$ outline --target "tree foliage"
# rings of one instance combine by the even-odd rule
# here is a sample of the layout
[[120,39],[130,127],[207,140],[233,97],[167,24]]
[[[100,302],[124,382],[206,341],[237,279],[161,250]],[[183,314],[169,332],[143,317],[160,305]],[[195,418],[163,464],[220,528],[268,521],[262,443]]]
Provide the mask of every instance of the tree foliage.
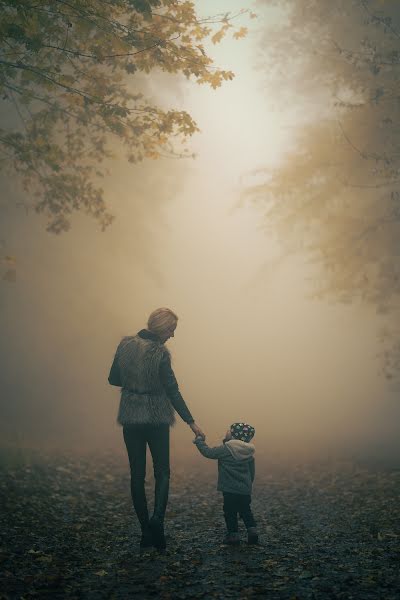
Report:
[[[4,118],[0,131],[1,166],[11,167],[19,174],[30,197],[29,204],[48,217],[48,230],[56,233],[68,230],[71,212],[82,209],[97,219],[103,228],[112,221],[98,179],[103,174],[99,164],[112,155],[112,143],[116,141],[125,147],[128,160],[135,163],[146,158],[156,159],[161,156],[187,156],[188,152],[182,142],[197,131],[197,125],[186,111],[178,110],[165,110],[144,96],[134,74],[147,74],[157,69],[171,74],[179,73],[198,82],[217,88],[223,81],[232,79],[234,73],[216,68],[204,48],[204,41],[213,35],[212,41],[216,43],[233,27],[232,19],[250,11],[244,10],[203,19],[197,16],[193,0],[159,0],[0,0],[0,95],[4,115],[10,115],[10,108],[18,115],[19,125],[16,129],[14,119]],[[244,27],[235,31],[238,38],[245,34]]]
[[[399,119],[400,97],[400,8],[396,3],[371,0],[281,0],[276,3],[286,12],[282,27],[266,35],[264,56],[268,70],[288,103],[301,102],[309,112],[305,125],[300,127],[296,145],[277,169],[265,169],[265,182],[249,190],[249,194],[266,207],[266,221],[278,234],[284,248],[289,252],[303,252],[321,267],[322,276],[317,285],[316,295],[323,298],[334,298],[348,303],[356,299],[376,307],[379,313],[391,313],[399,308],[400,292],[400,136]],[[391,353],[386,356],[389,374],[400,367],[398,355]],[[393,344],[399,349],[394,337]]]

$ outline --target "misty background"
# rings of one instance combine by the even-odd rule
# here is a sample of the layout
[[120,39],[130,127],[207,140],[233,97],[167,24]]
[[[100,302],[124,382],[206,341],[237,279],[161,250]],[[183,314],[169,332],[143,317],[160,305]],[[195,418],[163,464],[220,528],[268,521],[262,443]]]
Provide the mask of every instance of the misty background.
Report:
[[[119,338],[144,328],[150,312],[161,305],[170,307],[180,316],[175,338],[168,342],[181,391],[197,423],[205,430],[209,444],[217,444],[232,421],[246,420],[255,426],[257,451],[263,457],[319,457],[344,453],[372,457],[398,453],[400,407],[397,387],[382,376],[378,358],[380,321],[374,310],[356,303],[346,306],[312,300],[308,294],[308,280],[316,275],[314,267],[294,257],[276,264],[277,242],[265,232],[262,209],[241,201],[243,188],[256,177],[257,169],[278,163],[293,141],[297,126],[306,119],[311,107],[300,103],[289,110],[276,104],[273,88],[257,65],[265,20],[280,19],[279,12],[249,1],[196,2],[201,15],[252,6],[259,16],[244,40],[227,39],[209,50],[218,66],[235,71],[235,79],[216,90],[198,86],[179,77],[153,73],[143,81],[157,101],[190,111],[202,131],[190,141],[196,159],[146,161],[133,167],[121,157],[108,162],[104,189],[116,221],[103,233],[92,219],[75,215],[70,232],[57,236],[45,232],[44,219],[23,209],[24,194],[14,179],[2,177],[1,186],[1,237],[6,253],[17,257],[17,282],[0,282],[1,355],[1,446],[73,452],[124,452],[121,428],[115,423],[120,391],[107,385],[108,373]],[[189,428],[179,421],[172,435],[172,454],[174,460],[198,460]]]

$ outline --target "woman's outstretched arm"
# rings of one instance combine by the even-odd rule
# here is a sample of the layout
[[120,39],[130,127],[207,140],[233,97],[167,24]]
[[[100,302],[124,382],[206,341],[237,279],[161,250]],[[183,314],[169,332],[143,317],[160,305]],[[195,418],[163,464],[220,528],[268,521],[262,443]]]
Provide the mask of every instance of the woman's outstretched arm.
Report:
[[183,398],[180,392],[178,384],[174,373],[171,364],[170,356],[166,354],[161,362],[160,369],[160,378],[173,407],[182,419],[184,421],[188,424],[196,435],[204,438],[204,434],[199,426],[195,423],[194,419]]

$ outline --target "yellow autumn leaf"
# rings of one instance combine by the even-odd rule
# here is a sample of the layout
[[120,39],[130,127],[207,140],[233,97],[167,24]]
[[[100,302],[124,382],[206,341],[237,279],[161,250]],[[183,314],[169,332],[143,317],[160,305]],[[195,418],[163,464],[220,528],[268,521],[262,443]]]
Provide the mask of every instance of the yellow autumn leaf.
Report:
[[37,559],[37,561],[44,563],[51,563],[53,561],[53,557],[49,555],[42,555],[44,556],[39,556]]
[[9,267],[13,267],[17,265],[16,264],[17,261],[15,256],[7,255],[2,258],[1,263]]
[[219,43],[222,40],[224,36],[224,31],[225,30],[221,29],[212,36],[211,39],[212,43],[215,44]]
[[233,34],[233,36],[235,39],[239,39],[244,37],[246,36],[248,32],[248,28],[246,27],[241,27],[240,29]]

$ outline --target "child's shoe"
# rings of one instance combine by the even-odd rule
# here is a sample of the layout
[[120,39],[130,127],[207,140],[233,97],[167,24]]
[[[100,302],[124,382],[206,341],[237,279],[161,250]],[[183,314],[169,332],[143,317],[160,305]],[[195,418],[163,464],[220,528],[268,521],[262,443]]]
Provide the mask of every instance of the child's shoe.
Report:
[[257,545],[259,540],[257,531],[256,527],[250,527],[247,529],[248,537],[248,544]]
[[236,545],[240,544],[240,540],[239,535],[237,532],[228,532],[225,537],[224,539],[224,543],[228,545]]

